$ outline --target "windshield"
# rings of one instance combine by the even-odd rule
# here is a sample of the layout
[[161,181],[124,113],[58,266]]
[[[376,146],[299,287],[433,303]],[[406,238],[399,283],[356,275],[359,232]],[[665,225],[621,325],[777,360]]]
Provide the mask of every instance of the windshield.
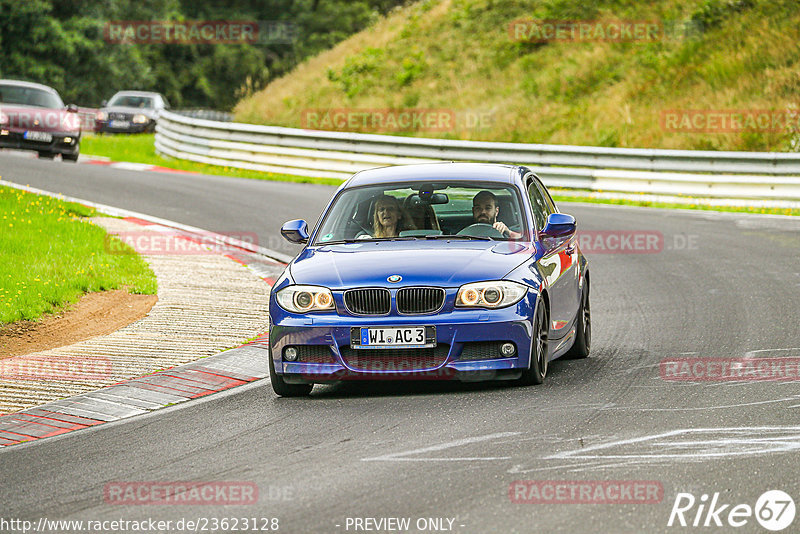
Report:
[[316,236],[315,245],[368,240],[456,238],[503,240],[524,238],[525,220],[515,188],[491,182],[441,182],[421,181],[401,184],[387,184],[349,189],[341,193],[328,211]]
[[15,104],[55,109],[63,108],[64,104],[58,96],[52,92],[32,87],[12,85],[0,85],[0,102],[7,104]]
[[135,108],[150,109],[154,108],[153,98],[144,96],[126,95],[115,95],[107,105],[108,106],[131,107]]

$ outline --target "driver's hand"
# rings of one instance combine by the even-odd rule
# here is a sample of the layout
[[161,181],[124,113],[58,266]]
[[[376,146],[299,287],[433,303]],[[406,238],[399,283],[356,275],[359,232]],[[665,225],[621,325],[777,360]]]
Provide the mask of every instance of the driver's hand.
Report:
[[509,234],[510,230],[505,223],[501,222],[502,221],[498,221],[493,224],[493,228],[494,228],[503,234],[504,236]]
[[523,236],[520,233],[510,230],[506,224],[502,222],[498,221],[493,224],[493,227],[504,235],[512,239],[519,239]]

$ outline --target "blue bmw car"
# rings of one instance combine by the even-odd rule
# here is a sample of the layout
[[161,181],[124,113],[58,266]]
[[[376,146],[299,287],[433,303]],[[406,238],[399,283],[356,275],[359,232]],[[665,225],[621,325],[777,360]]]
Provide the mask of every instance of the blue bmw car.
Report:
[[589,354],[591,335],[588,262],[578,249],[575,218],[560,212],[538,177],[526,167],[494,164],[438,163],[372,169],[356,173],[337,190],[313,232],[302,219],[285,223],[280,232],[288,241],[307,245],[277,280],[270,295],[270,375],[274,392],[281,396],[307,396],[315,384],[357,379],[378,380],[514,380],[521,385],[540,384],[546,377],[549,361],[559,357],[584,358]]

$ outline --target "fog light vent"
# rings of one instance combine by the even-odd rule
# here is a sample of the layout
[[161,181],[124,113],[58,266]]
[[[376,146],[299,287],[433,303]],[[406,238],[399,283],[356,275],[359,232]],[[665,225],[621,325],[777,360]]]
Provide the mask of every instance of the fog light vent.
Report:
[[292,362],[297,360],[298,354],[297,349],[294,347],[287,347],[284,351],[284,359],[288,361]]

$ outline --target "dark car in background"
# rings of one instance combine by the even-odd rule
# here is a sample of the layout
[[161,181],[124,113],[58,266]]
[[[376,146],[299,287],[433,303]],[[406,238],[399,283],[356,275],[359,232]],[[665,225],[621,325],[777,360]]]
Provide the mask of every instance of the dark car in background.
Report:
[[159,93],[138,91],[119,91],[107,103],[103,103],[96,116],[95,130],[99,132],[112,133],[132,133],[153,132],[158,118],[162,110],[169,109],[169,105],[165,97]]
[[0,148],[7,148],[36,151],[40,158],[51,159],[57,154],[61,154],[63,161],[77,161],[80,149],[81,128],[77,105],[65,106],[57,91],[49,86],[36,83],[12,80],[0,80]]

